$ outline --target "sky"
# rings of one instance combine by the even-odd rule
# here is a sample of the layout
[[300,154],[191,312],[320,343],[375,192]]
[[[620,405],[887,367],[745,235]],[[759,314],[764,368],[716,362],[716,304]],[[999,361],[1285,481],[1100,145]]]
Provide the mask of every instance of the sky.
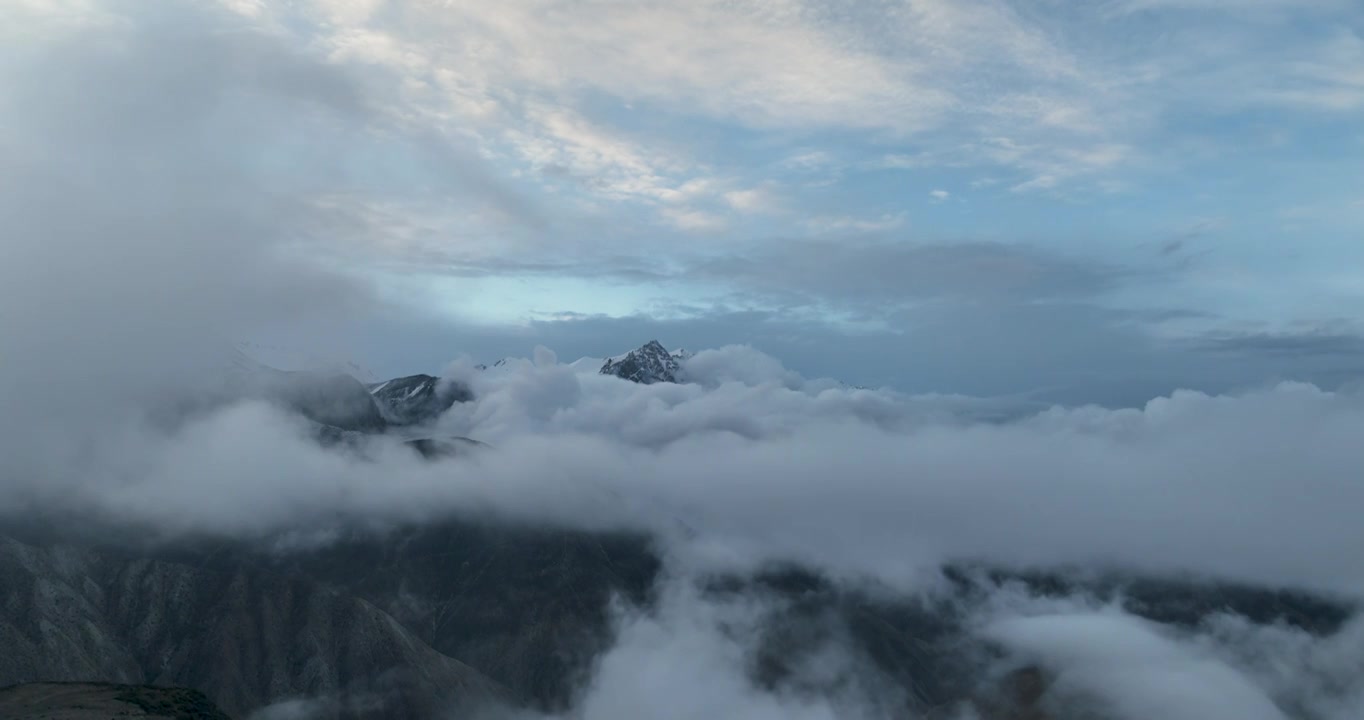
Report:
[[99,183],[127,183],[77,147],[45,148],[28,137],[35,107],[70,108],[80,101],[72,62],[100,67],[103,96],[83,112],[82,141],[137,142],[172,134],[203,143],[218,171],[248,179],[278,238],[270,250],[364,286],[374,313],[306,327],[244,328],[236,339],[355,362],[379,376],[436,371],[460,353],[486,362],[546,345],[566,356],[610,356],[656,338],[671,348],[751,344],[806,374],[918,392],[1036,395],[1066,402],[1129,404],[1182,387],[1224,391],[1297,378],[1336,387],[1360,369],[1364,252],[1364,8],[1351,0],[1104,0],[1088,3],[987,0],[690,2],[402,2],[338,0],[111,3],[93,0],[18,0],[5,5],[5,80],[25,87],[0,101],[0,150]]

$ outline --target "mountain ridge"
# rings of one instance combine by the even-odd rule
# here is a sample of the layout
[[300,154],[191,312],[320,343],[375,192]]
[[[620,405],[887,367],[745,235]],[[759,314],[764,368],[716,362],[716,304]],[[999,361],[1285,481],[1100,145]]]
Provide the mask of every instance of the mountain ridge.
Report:
[[682,374],[682,361],[689,357],[685,350],[670,352],[658,340],[651,340],[643,345],[622,355],[608,358],[599,370],[599,374],[613,376],[640,384],[669,383],[678,383]]

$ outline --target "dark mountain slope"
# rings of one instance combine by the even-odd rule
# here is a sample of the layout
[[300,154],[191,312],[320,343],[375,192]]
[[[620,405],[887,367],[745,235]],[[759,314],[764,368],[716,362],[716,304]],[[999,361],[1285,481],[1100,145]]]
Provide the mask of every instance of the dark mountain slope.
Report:
[[[0,538],[0,580],[4,612],[0,619],[0,684],[58,680],[92,680],[186,686],[202,690],[229,712],[241,715],[272,702],[292,697],[381,698],[383,703],[342,703],[337,715],[426,717],[459,705],[504,700],[507,692],[472,668],[435,651],[374,605],[300,577],[286,577],[244,566],[231,570],[128,557],[68,547],[41,547]],[[379,707],[378,714],[355,709]]]
[[33,683],[0,688],[0,718],[7,720],[108,720],[112,718],[145,718],[153,720],[231,720],[200,692],[185,688],[99,683]]
[[648,604],[661,564],[647,538],[622,534],[599,534],[470,523],[452,520],[428,526],[403,528],[383,535],[355,534],[320,549],[273,559],[275,571],[313,580],[363,598],[385,610],[418,637],[441,652],[464,661],[511,689],[516,698],[543,709],[563,709],[580,682],[586,679],[595,657],[611,643],[612,631],[609,609],[613,597],[634,604]]
[[369,386],[368,390],[377,402],[387,420],[393,424],[406,425],[423,423],[434,419],[458,402],[466,402],[473,399],[473,393],[462,384],[428,375],[420,374],[390,380]]

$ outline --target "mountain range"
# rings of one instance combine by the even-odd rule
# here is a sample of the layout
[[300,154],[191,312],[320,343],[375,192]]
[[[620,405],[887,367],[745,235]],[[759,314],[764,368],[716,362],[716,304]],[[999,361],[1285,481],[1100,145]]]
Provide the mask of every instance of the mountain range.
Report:
[[[63,717],[61,703],[100,707],[167,708],[168,717],[195,717],[175,709],[199,692],[214,706],[200,709],[241,719],[270,707],[302,708],[310,718],[491,718],[523,712],[560,713],[574,707],[619,631],[613,619],[623,610],[653,612],[665,579],[665,552],[644,534],[543,529],[487,517],[457,516],[424,523],[349,528],[319,544],[281,550],[278,543],[197,537],[161,544],[132,531],[85,527],[76,518],[44,517],[0,530],[0,687],[0,709],[15,717]],[[1040,596],[1066,597],[1078,592],[1119,605],[1134,615],[1177,628],[1192,628],[1221,612],[1320,635],[1336,632],[1356,610],[1347,602],[1295,592],[1192,580],[1007,571],[985,566],[944,567],[945,593],[938,598],[896,598],[851,585],[798,565],[776,565],[746,574],[712,574],[698,591],[708,599],[762,601],[755,653],[745,661],[754,687],[798,693],[840,692],[848,678],[812,679],[802,672],[838,639],[863,672],[856,682],[888,689],[888,717],[948,717],[965,703],[981,720],[1037,719],[1053,678],[1039,667],[1022,666],[1000,676],[986,660],[996,651],[971,637],[963,609],[984,604],[994,589],[1018,586]],[[420,374],[365,385],[347,374],[284,372],[249,363],[225,387],[273,403],[310,421],[324,446],[401,428],[408,445],[429,458],[485,447],[475,439],[437,436],[429,429],[442,412],[476,398],[468,385]],[[686,353],[652,342],[604,361],[597,372],[642,384],[685,381]]]
[[650,384],[662,382],[675,383],[680,382],[683,377],[681,363],[691,356],[686,350],[669,351],[656,340],[652,340],[642,346],[625,354],[608,358],[599,370],[600,374],[613,376],[641,384]]

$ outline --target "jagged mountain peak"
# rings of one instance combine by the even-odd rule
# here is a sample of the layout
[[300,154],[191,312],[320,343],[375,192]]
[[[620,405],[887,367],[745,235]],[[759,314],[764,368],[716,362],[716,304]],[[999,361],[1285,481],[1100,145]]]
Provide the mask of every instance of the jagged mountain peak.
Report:
[[658,340],[651,340],[640,347],[625,354],[607,359],[599,371],[602,375],[611,375],[642,384],[651,384],[661,382],[676,383],[681,369],[680,361],[690,356],[683,351],[669,352]]
[[463,384],[429,375],[419,374],[389,380],[369,386],[368,391],[375,399],[389,422],[401,425],[417,424],[434,419],[457,402],[465,402],[473,399],[472,392]]

